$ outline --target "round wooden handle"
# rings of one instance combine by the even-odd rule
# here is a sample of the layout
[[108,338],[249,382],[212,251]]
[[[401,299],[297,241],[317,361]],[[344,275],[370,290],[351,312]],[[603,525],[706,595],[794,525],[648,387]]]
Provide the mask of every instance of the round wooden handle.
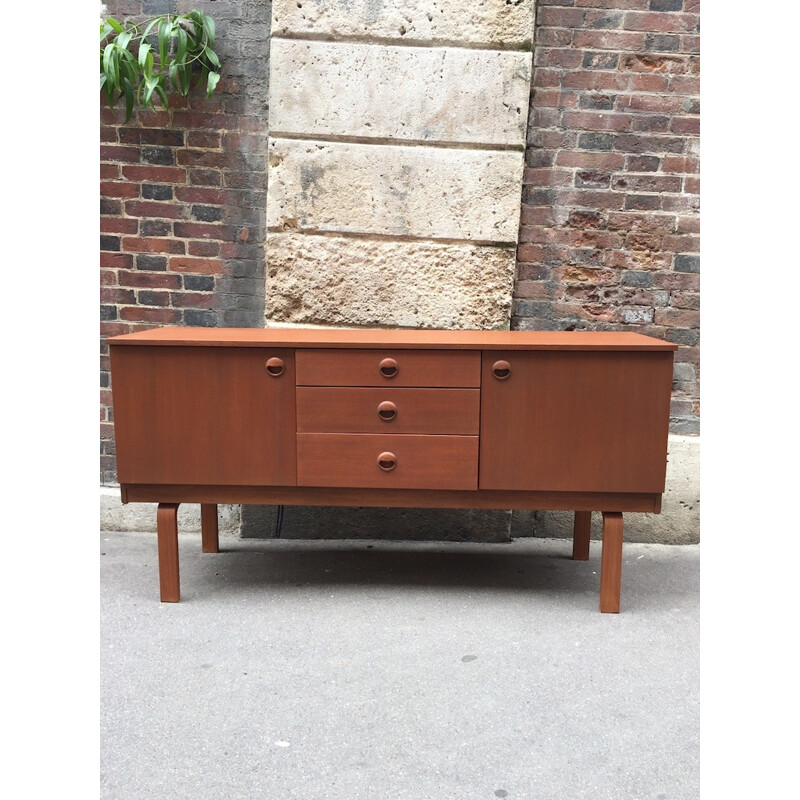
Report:
[[499,380],[506,380],[511,374],[511,367],[508,361],[502,360],[497,360],[492,366],[492,372],[495,378]]
[[281,375],[285,370],[285,365],[283,359],[276,357],[269,358],[266,363],[266,370],[270,376],[277,377]]
[[397,361],[392,358],[384,358],[379,365],[379,372],[385,377],[390,378],[395,376],[399,369]]
[[392,401],[383,401],[378,405],[377,410],[378,416],[385,421],[392,421],[397,415],[397,407]]
[[377,463],[380,469],[387,472],[393,470],[397,464],[396,456],[390,452],[383,452],[378,456]]

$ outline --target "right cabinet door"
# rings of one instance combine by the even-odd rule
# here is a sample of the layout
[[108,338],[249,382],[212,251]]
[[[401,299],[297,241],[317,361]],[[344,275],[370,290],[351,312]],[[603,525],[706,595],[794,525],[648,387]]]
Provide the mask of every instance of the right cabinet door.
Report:
[[483,351],[482,360],[479,488],[483,489],[510,490],[645,493],[662,493],[664,489],[673,356],[671,352],[547,351]]

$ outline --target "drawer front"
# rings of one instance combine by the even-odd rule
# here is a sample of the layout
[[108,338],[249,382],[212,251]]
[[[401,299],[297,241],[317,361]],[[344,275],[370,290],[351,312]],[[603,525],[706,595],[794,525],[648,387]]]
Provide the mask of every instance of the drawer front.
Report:
[[480,351],[438,350],[423,351],[407,350],[377,350],[297,349],[296,354],[296,378],[298,386],[363,386],[367,387],[390,386],[421,387],[480,387]]
[[325,387],[298,387],[296,394],[297,402],[297,432],[336,433],[355,433],[452,434],[477,435],[479,431],[480,403],[480,389]]
[[478,436],[446,436],[297,433],[297,450],[298,486],[378,488],[473,490],[477,488],[478,456]]

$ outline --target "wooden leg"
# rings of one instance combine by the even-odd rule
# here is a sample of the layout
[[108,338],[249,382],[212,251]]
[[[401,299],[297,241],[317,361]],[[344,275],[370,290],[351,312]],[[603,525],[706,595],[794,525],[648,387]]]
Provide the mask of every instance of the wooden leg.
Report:
[[162,503],[158,505],[157,514],[158,549],[161,602],[179,602],[180,594],[177,516],[178,504]]
[[591,511],[576,511],[574,519],[573,544],[573,553],[572,558],[575,560],[588,560],[590,553]]
[[219,548],[218,523],[217,504],[201,504],[202,553],[219,553]]
[[603,529],[600,592],[600,611],[608,613],[619,613],[620,605],[623,535],[623,518],[621,512],[603,512]]

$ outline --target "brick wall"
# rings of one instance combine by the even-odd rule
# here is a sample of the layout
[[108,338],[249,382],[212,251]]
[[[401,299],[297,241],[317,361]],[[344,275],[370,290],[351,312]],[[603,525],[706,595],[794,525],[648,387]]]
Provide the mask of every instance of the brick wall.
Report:
[[[196,8],[212,15],[217,23],[217,49],[225,68],[216,93],[209,100],[201,90],[186,99],[170,97],[170,112],[136,112],[128,125],[123,125],[124,113],[103,108],[101,115],[101,338],[163,324],[195,326],[263,326],[266,183],[265,164],[270,3],[262,0],[175,2],[171,0],[107,0],[108,14],[123,18],[189,11]],[[107,344],[101,344],[101,482],[115,481],[115,462]]]
[[699,431],[699,0],[538,0],[531,109],[512,327],[519,329],[629,329],[677,343],[671,428],[675,432],[694,433]]
[[[512,328],[630,329],[679,343],[676,361],[672,429],[676,432],[697,432],[699,423],[698,385],[699,345],[698,169],[699,81],[697,0],[539,0],[531,113]],[[197,0],[107,0],[109,14],[123,17],[200,9],[215,16],[224,71],[217,93],[208,101],[201,91],[184,101],[175,98],[171,112],[138,112],[127,126],[120,112],[101,111],[101,337],[161,324],[260,327],[264,320],[267,96],[270,3],[266,0]],[[116,480],[107,347],[101,343],[101,481]]]

